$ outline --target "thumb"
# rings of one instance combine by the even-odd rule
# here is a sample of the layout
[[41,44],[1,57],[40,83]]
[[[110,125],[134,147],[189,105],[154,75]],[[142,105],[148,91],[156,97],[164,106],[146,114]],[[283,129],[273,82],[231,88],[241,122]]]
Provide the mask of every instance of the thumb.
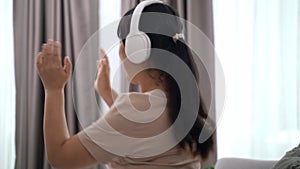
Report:
[[64,59],[64,70],[67,74],[71,74],[72,68],[72,64],[69,56],[66,56]]
[[106,52],[101,48],[99,48],[98,52],[99,50],[100,59],[103,58],[107,58]]

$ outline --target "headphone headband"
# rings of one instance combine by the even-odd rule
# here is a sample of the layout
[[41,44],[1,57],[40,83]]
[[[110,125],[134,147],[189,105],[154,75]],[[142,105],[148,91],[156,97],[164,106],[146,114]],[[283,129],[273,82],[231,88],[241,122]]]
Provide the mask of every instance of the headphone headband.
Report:
[[138,4],[133,13],[132,16],[129,34],[127,35],[126,40],[125,48],[125,52],[129,61],[133,63],[137,64],[141,63],[145,61],[150,57],[151,47],[151,42],[147,34],[139,30],[139,24],[142,12],[145,7],[156,3],[162,3],[161,1],[157,0],[145,0]]
[[130,32],[128,33],[132,34],[130,33],[134,34],[140,32],[139,29],[139,24],[142,12],[144,9],[146,7],[152,4],[159,3],[163,3],[159,0],[146,0],[141,2],[136,6],[136,7],[132,15],[131,23],[130,28]]

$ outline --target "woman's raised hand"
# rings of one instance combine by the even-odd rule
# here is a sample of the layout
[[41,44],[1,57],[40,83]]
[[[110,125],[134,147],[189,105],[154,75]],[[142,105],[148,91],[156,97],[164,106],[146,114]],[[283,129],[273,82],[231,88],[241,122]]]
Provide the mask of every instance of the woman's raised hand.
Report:
[[49,39],[47,43],[42,45],[42,51],[38,53],[36,65],[37,63],[38,72],[44,86],[45,91],[55,91],[64,89],[65,85],[67,82],[71,74],[72,70],[72,64],[69,57],[65,57],[64,60],[64,66],[62,66],[61,59],[61,45],[59,42],[55,42]]
[[100,60],[97,61],[98,69],[98,71],[96,79],[94,83],[94,86],[96,90],[100,96],[105,96],[106,94],[111,92],[110,77],[110,70],[109,61],[107,56],[104,50],[100,48],[99,50]]

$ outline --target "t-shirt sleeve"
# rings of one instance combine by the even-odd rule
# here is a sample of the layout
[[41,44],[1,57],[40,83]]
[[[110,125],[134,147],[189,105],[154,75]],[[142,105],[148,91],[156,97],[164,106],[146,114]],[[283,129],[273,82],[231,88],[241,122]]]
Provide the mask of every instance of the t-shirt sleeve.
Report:
[[117,156],[105,150],[99,146],[88,136],[84,130],[78,133],[78,137],[81,143],[90,154],[100,163],[105,164],[109,163],[112,159],[117,157]]
[[107,113],[98,120],[89,126],[78,133],[78,137],[81,143],[85,148],[99,163],[106,164],[113,160],[115,158],[119,157],[119,156],[115,154],[113,150],[114,148],[120,146],[115,143],[112,135],[116,135],[116,134],[109,124],[108,121],[110,121],[110,123],[115,123],[115,121],[117,121],[118,116],[114,116],[119,113],[117,113],[116,104],[123,104],[121,103],[120,102],[120,98],[118,97],[115,102]]
[[[132,124],[131,122],[122,116],[119,111],[126,111],[125,113],[131,110],[127,108],[129,104],[129,99],[128,94],[120,94],[113,104],[108,112],[98,120],[77,134],[81,143],[85,148],[97,161],[101,163],[106,164],[113,160],[114,158],[128,156],[136,152],[133,152],[134,148],[130,146],[127,138],[126,133],[133,131],[132,128],[137,128],[137,126]],[[133,100],[138,100],[141,107],[141,102],[138,98]],[[128,125],[129,122],[132,125]]]

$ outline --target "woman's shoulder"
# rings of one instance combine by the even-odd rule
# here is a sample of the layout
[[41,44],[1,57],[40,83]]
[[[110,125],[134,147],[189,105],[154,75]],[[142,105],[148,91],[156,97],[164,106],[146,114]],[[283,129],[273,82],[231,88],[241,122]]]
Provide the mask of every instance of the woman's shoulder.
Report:
[[[146,134],[145,129],[149,130],[149,135],[151,135],[153,128],[156,128],[156,126],[160,126],[160,128],[166,128],[168,125],[168,118],[166,108],[167,103],[167,99],[161,91],[149,91],[151,92],[141,93],[137,92],[123,93],[118,96],[108,113],[105,116],[105,120],[114,128],[124,132],[125,133],[131,133],[140,136],[142,132],[143,137]],[[156,132],[161,131],[157,129]]]

